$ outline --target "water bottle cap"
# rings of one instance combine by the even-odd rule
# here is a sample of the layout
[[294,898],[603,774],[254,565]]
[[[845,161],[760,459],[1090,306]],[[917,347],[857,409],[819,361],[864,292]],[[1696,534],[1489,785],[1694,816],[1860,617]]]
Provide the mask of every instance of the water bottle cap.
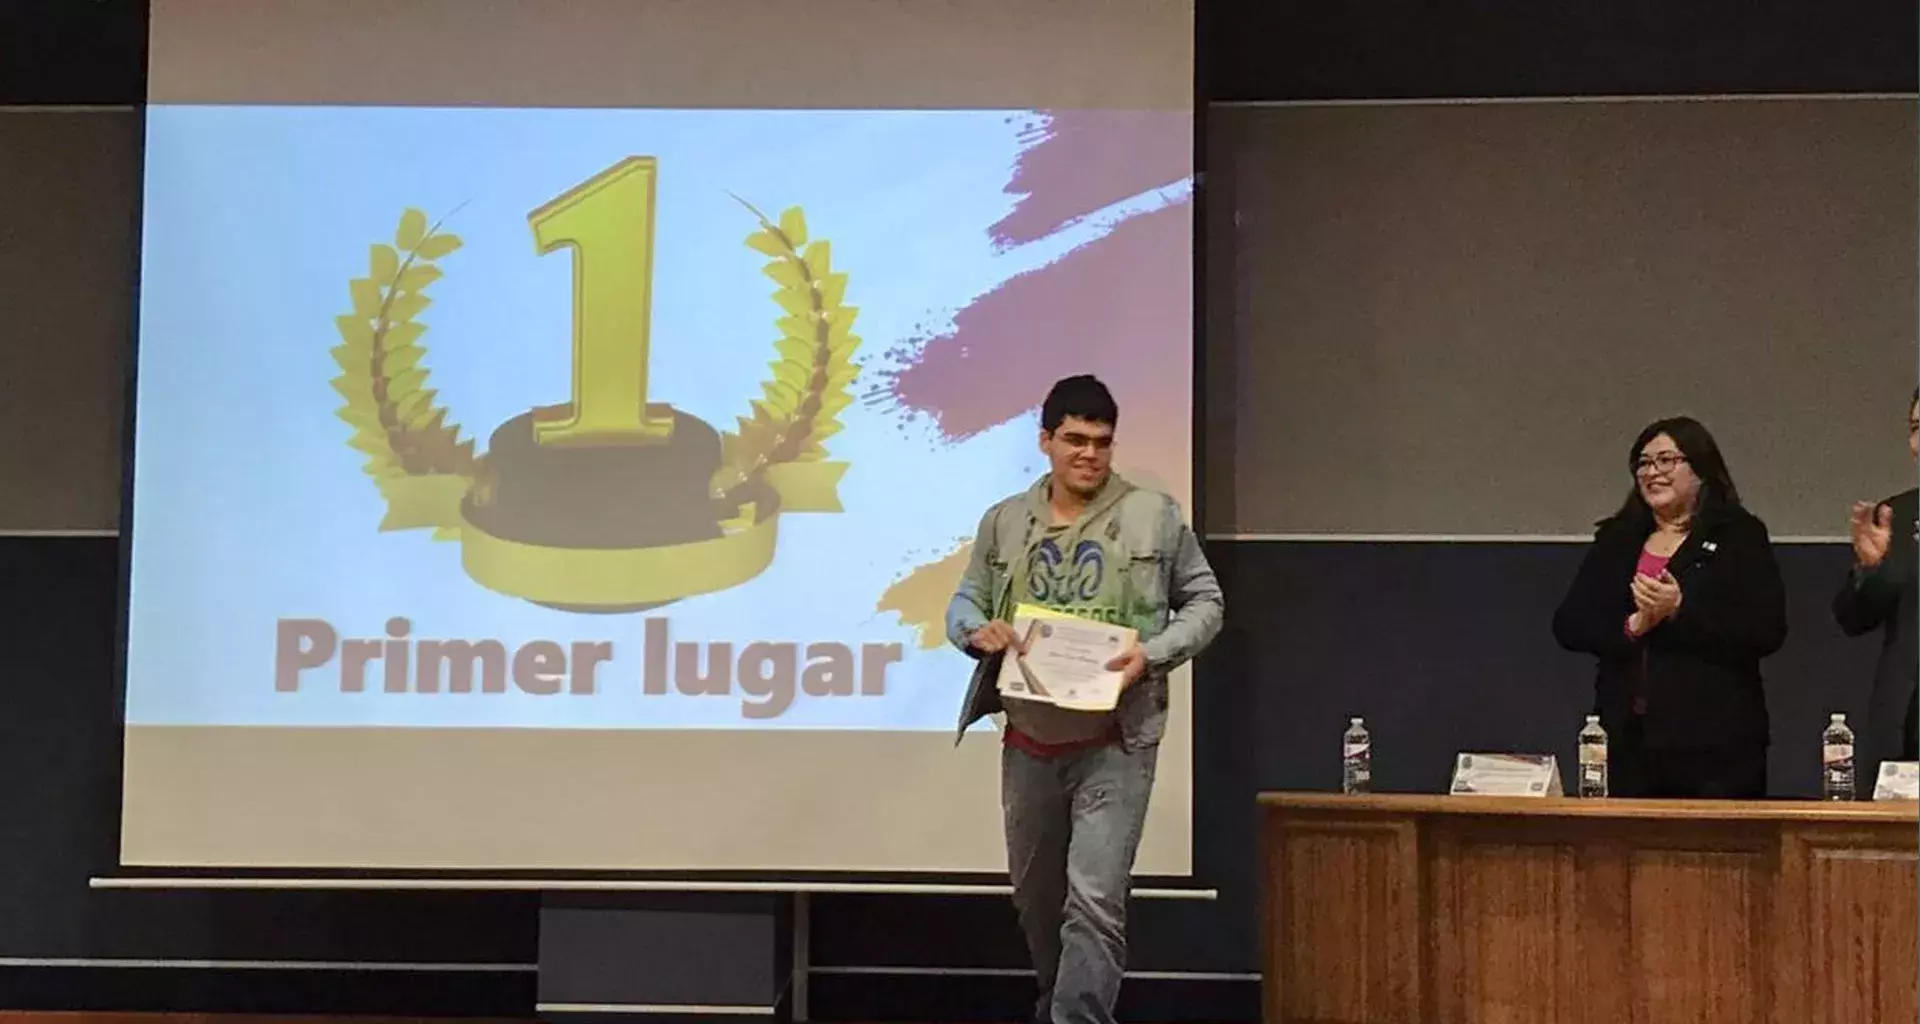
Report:
[[1597,714],[1589,714],[1585,716],[1585,721],[1589,724],[1597,724],[1601,717]]
[[1846,717],[1844,713],[1832,713],[1830,716],[1830,722],[1840,723],[1845,721]]
[[1350,725],[1358,726],[1363,724],[1363,718],[1358,716],[1350,718]]

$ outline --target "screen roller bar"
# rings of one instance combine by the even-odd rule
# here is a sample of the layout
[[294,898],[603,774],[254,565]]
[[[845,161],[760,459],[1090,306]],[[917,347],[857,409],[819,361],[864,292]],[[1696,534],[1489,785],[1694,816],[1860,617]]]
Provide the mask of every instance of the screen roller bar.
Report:
[[[969,896],[1010,896],[1011,886],[1004,884],[808,882],[717,882],[686,880],[498,879],[299,877],[250,878],[242,877],[125,877],[97,876],[89,879],[90,888],[98,890],[225,890],[454,891],[762,893]],[[1131,896],[1141,899],[1211,901],[1218,900],[1218,890],[1209,888],[1135,887]]]

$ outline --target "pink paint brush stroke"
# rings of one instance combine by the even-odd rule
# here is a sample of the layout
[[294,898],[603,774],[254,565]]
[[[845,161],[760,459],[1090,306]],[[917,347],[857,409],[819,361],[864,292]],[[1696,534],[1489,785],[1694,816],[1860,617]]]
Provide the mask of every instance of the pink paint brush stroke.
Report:
[[1045,111],[1023,138],[1025,147],[1017,160],[1006,192],[1022,197],[1009,214],[989,229],[995,246],[1006,247],[1036,240],[1110,204],[1189,176],[1192,165],[1192,124],[1189,116],[1161,111],[1098,110]]
[[[1184,202],[1130,218],[1107,235],[1042,268],[1014,277],[956,314],[952,332],[926,341],[916,362],[898,371],[888,389],[899,406],[931,415],[945,439],[958,441],[1035,409],[1054,380],[1071,374],[1095,373],[1111,388],[1121,409],[1129,459],[1154,466],[1183,466],[1191,413],[1191,209]],[[1163,452],[1154,435],[1166,437]]]

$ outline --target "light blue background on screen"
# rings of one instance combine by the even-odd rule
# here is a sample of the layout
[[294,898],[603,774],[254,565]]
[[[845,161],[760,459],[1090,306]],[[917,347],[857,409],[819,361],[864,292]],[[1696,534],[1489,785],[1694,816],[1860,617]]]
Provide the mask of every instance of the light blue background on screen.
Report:
[[[911,630],[872,609],[890,582],[970,536],[986,503],[1027,485],[1041,469],[1031,415],[949,446],[923,421],[856,399],[829,453],[851,465],[840,491],[846,514],[782,516],[775,562],[747,585],[659,608],[679,641],[901,642],[908,655],[890,670],[885,698],[798,698],[781,717],[745,720],[739,698],[641,695],[642,615],[578,616],[488,591],[464,575],[458,543],[433,542],[426,531],[378,532],[384,505],[335,413],[334,317],[350,311],[347,280],[365,274],[370,244],[390,241],[403,209],[418,206],[466,241],[428,291],[426,362],[441,403],[483,450],[494,427],[531,407],[568,399],[571,257],[535,254],[527,212],[631,154],[659,159],[650,396],[726,430],[760,392],[780,316],[760,255],[742,244],[756,224],[729,191],[770,213],[798,204],[849,280],[847,303],[858,306],[864,394],[896,345],[946,329],[955,310],[1014,275],[1045,264],[1110,228],[1114,216],[1162,204],[1153,192],[1036,243],[996,252],[986,232],[1018,198],[1004,192],[1030,112],[677,111],[155,107],[148,111],[127,706],[130,724],[950,729],[971,663],[953,650],[917,651]],[[381,694],[376,667],[365,694],[338,693],[337,664],[308,673],[297,695],[273,690],[275,624],[281,617],[325,618],[345,637],[379,637],[392,615],[410,617],[415,639],[614,640],[617,658],[599,668],[597,696]]]

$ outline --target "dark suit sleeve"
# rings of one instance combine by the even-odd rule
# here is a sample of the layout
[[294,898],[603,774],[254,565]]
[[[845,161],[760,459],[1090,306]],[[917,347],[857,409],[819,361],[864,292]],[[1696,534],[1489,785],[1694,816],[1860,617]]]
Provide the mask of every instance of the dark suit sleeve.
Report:
[[[1893,542],[1881,564],[1871,571],[1852,569],[1833,603],[1833,615],[1846,636],[1857,637],[1877,630],[1898,609],[1900,595],[1913,561],[1912,543],[1896,531]],[[1914,514],[1905,494],[1880,503],[1880,507],[1891,509],[1896,522],[1912,520]]]
[[1682,579],[1682,603],[1678,612],[1654,631],[1659,643],[1689,648],[1707,659],[1738,664],[1770,656],[1783,646],[1787,630],[1784,587],[1766,528],[1758,519],[1736,519],[1721,535],[1716,569],[1724,577],[1698,595],[1689,595]]
[[1589,548],[1569,589],[1554,614],[1553,629],[1556,640],[1566,650],[1604,656],[1625,651],[1636,643],[1625,633],[1625,623],[1633,608],[1628,577],[1616,578],[1609,535],[1603,529]]
[[1886,581],[1878,570],[1863,572],[1856,568],[1849,575],[1833,602],[1833,614],[1842,631],[1849,637],[1858,637],[1878,629],[1897,605],[1897,590]]

